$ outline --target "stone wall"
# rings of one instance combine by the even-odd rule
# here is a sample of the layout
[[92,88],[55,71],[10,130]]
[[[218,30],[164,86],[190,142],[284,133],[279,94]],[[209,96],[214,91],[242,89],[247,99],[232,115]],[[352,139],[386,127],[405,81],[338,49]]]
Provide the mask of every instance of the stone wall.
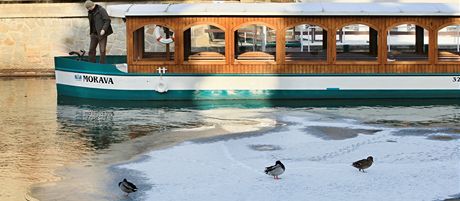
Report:
[[[89,28],[86,9],[81,4],[69,3],[71,4],[8,4],[0,5],[0,76],[54,75],[54,57],[59,56],[68,55],[68,52],[82,49],[88,52],[89,42]],[[111,23],[115,33],[110,35],[108,40],[107,53],[114,55],[126,54],[125,29],[125,23],[119,18],[113,18]]]
[[[54,75],[54,65],[53,58],[56,56],[68,55],[68,52],[83,49],[88,51],[89,43],[89,29],[86,10],[81,3],[38,3],[36,4],[0,4],[0,76]],[[120,18],[112,18],[112,25],[115,33],[110,36],[108,42],[107,53],[113,55],[126,54],[125,29],[125,24]],[[165,48],[160,46],[154,47],[155,43],[149,43],[148,41],[154,41],[151,35],[146,35],[148,48],[155,50]],[[439,0],[438,3],[454,3],[459,4],[459,0]],[[240,2],[269,1],[276,2],[285,0],[240,0]],[[194,41],[200,41],[200,43],[209,45],[206,38],[194,38]],[[432,0],[404,0],[404,2],[429,2]],[[321,0],[293,0],[291,1],[313,2]],[[198,2],[198,0],[185,0],[180,2],[188,2],[186,3]],[[349,2],[363,2],[367,0],[345,0]],[[334,2],[339,0],[322,0],[326,2]],[[397,2],[400,0],[388,0],[391,2]],[[105,7],[106,3],[97,3]],[[384,0],[375,0],[378,2]],[[164,3],[170,1],[161,1]],[[203,31],[197,30],[198,33]],[[153,32],[150,28],[149,32]]]

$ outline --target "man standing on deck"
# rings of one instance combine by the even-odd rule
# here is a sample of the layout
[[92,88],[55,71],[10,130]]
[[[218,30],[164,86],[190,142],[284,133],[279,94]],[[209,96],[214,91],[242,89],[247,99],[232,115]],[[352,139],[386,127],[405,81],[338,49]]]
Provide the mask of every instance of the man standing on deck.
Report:
[[100,57],[100,64],[105,63],[106,50],[107,40],[108,35],[112,34],[113,32],[111,25],[111,21],[108,15],[106,10],[102,7],[89,0],[87,0],[84,4],[88,11],[88,16],[90,27],[90,36],[91,40],[89,50],[89,62],[96,62],[96,48],[99,43]]

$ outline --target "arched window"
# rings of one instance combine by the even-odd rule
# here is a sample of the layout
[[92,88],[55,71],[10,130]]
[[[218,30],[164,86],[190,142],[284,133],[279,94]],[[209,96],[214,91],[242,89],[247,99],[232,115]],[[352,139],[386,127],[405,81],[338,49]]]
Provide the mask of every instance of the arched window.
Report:
[[456,24],[458,25],[452,25],[445,27],[442,29],[438,31],[438,60],[441,61],[460,61],[460,24]]
[[154,24],[150,24],[142,27],[138,29],[133,33],[134,51],[134,60],[142,60],[165,61],[170,61],[174,60],[174,32],[170,29],[166,27]]
[[428,41],[429,43],[428,35],[428,31],[422,27],[414,24],[401,24],[403,25],[396,26],[390,29],[387,33],[387,41],[388,61],[413,61],[428,60]]
[[190,63],[202,61],[211,62],[221,62],[225,61],[225,31],[214,26],[210,25],[197,25],[187,29],[184,33],[184,59]]
[[337,61],[377,61],[378,51],[378,32],[374,29],[366,25],[360,24],[351,24],[341,28],[336,31],[336,45]]
[[285,45],[286,53],[286,61],[317,61],[326,60],[327,40],[327,31],[319,26],[307,24],[301,24],[296,26],[292,27],[286,31],[286,41]]
[[274,30],[264,25],[253,24],[241,28],[235,31],[235,54],[237,60],[270,60],[275,60],[276,52],[276,36]]

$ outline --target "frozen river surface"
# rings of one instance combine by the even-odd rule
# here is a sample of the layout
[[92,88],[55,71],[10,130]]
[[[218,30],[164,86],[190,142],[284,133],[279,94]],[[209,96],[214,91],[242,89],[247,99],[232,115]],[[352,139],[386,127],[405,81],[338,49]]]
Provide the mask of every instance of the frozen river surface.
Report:
[[[137,200],[249,200],[441,200],[460,197],[460,125],[460,108],[458,100],[402,101],[389,100],[379,101],[288,101],[148,102],[112,102],[56,99],[54,79],[2,79],[0,94],[0,179],[4,184],[0,190],[0,201],[14,201],[27,199],[52,200],[96,200],[100,201]],[[274,164],[275,160],[281,160],[286,166],[286,171],[278,181],[263,173],[264,167]],[[124,177],[138,185],[139,191],[125,197],[116,186]],[[363,173],[352,167],[351,162],[372,155],[375,163]]]

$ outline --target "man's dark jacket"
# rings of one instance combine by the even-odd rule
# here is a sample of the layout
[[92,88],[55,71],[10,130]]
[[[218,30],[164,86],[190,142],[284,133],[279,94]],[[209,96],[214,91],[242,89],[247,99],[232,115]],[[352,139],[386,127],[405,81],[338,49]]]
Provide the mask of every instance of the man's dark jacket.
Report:
[[[88,11],[88,17],[90,24],[90,33],[97,33],[98,37],[100,34],[101,30],[104,30],[105,32],[104,36],[107,36],[113,33],[113,31],[110,23],[111,23],[110,17],[108,15],[107,11],[102,7],[98,5],[96,5],[94,9],[90,11]],[[92,24],[90,23],[95,23],[91,27]],[[97,30],[92,30],[95,28]]]

